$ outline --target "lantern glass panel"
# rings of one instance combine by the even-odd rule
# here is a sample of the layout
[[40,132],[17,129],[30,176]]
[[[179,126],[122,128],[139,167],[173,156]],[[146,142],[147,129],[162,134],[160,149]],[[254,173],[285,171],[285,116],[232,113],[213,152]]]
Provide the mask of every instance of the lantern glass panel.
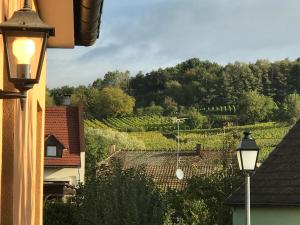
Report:
[[256,150],[240,150],[241,152],[241,158],[243,165],[243,170],[254,170],[256,166],[256,163],[258,151]]
[[43,32],[6,32],[5,38],[7,49],[7,53],[9,65],[10,79],[36,79],[39,62],[40,57],[42,49],[43,39]]

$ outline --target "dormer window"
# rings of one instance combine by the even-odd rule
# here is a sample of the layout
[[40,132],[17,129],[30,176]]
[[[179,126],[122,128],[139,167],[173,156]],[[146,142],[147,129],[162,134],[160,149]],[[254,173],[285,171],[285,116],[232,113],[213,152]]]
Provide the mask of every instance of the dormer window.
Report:
[[48,157],[57,157],[61,158],[62,156],[63,149],[65,149],[64,145],[53,135],[49,135],[46,137],[45,144],[45,156]]

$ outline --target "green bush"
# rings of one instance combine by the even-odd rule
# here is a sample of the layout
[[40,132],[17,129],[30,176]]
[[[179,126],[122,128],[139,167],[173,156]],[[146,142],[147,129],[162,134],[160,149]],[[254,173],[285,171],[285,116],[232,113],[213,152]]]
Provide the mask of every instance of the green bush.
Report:
[[44,205],[44,209],[43,224],[46,225],[78,225],[75,217],[77,208],[76,208],[75,204],[70,203],[56,202],[45,202]]
[[269,121],[273,118],[274,112],[277,108],[275,103],[272,99],[271,97],[268,97],[260,94],[255,91],[250,91],[244,93],[240,100],[239,107],[239,116],[240,120],[244,123],[253,123],[265,121]]
[[230,123],[235,124],[237,121],[237,116],[235,115],[225,115],[211,114],[207,116],[207,119],[205,124],[204,124],[206,128],[220,128],[224,127],[225,124]]
[[96,129],[87,127],[85,130],[86,155],[86,174],[87,180],[95,176],[95,171],[99,162],[106,158],[110,153],[111,145],[115,145],[117,149],[125,149],[136,150],[134,149],[140,150],[145,149],[145,145],[142,141],[130,136],[126,133],[120,132],[110,129]]
[[207,117],[202,115],[200,112],[193,110],[195,111],[190,111],[188,115],[188,119],[186,120],[184,124],[188,126],[189,129],[198,129],[203,127],[207,122]]
[[286,97],[283,103],[280,108],[280,120],[289,122],[290,123],[295,123],[300,117],[300,95],[296,94],[291,94],[287,96]]
[[99,92],[97,96],[96,97],[94,105],[98,112],[97,117],[98,119],[102,118],[113,117],[121,116],[130,114],[133,112],[133,108],[135,104],[135,100],[134,97],[127,95],[122,89],[114,87],[106,87],[99,91]]
[[162,114],[164,110],[162,106],[156,105],[153,103],[151,103],[150,106],[145,107],[143,110],[143,115],[162,115]]
[[78,222],[79,225],[142,225],[162,225],[164,220],[165,208],[163,203],[163,199],[160,193],[156,188],[152,180],[148,178],[142,170],[136,170],[132,169],[128,170],[122,170],[119,163],[115,163],[112,168],[103,168],[98,174],[97,178],[89,181],[78,191],[77,202],[78,207],[79,205]]
[[[228,196],[242,184],[243,177],[237,168],[229,166],[224,168],[218,172],[206,177],[194,177],[189,180],[187,188],[182,191],[167,191],[166,196],[167,203],[169,210],[168,218],[175,224],[190,225],[228,225],[232,224],[232,216],[230,207],[224,205],[223,203]],[[168,222],[168,225],[173,223]]]

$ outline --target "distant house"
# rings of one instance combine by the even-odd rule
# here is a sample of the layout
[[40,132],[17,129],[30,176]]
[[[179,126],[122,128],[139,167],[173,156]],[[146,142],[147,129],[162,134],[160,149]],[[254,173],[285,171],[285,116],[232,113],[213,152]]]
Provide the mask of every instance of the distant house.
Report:
[[[259,225],[300,225],[300,121],[298,121],[290,130],[286,135],[257,170],[251,179],[251,218],[252,224]],[[236,191],[226,200],[225,204],[232,206],[233,212],[233,225],[244,225],[245,223],[244,205],[245,201],[245,191],[243,186]]]
[[46,107],[45,116],[45,143],[44,150],[45,148],[44,167],[44,197],[51,196],[60,197],[74,194],[74,189],[80,182],[83,183],[85,174],[85,156],[84,145],[83,114],[81,106],[56,106],[52,107]]
[[116,152],[110,157],[102,162],[102,164],[110,165],[111,161],[114,159],[120,160],[123,169],[136,168],[143,168],[146,172],[160,188],[164,190],[171,189],[181,190],[185,188],[187,184],[187,180],[193,176],[205,176],[209,175],[221,167],[222,161],[224,155],[222,151],[202,151],[198,150],[194,151],[179,151],[179,168],[183,170],[184,174],[184,178],[180,181],[175,175],[177,167],[177,155],[176,151],[125,151],[121,150]]

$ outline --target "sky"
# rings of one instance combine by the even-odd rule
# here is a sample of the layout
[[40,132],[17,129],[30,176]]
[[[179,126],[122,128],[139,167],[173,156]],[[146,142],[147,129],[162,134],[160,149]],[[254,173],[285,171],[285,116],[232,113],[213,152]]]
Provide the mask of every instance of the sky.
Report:
[[288,58],[292,60],[300,57],[300,0],[150,0],[105,0],[103,10],[100,29],[100,37],[94,45],[89,47],[75,47],[75,49],[48,49],[47,68],[47,87],[52,88],[65,85],[74,86],[91,84],[96,78],[103,78],[106,72],[117,70],[124,71],[128,69],[133,77],[139,70],[145,73],[156,69],[173,66],[190,58],[198,57],[202,60],[209,60],[224,65],[234,61],[254,62],[258,59],[267,59],[274,61]]

